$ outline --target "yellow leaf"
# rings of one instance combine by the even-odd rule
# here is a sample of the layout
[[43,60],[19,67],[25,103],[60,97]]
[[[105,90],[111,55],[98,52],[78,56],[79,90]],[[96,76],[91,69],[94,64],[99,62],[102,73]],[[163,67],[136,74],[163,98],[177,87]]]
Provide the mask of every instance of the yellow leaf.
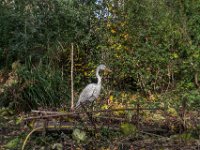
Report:
[[112,33],[116,33],[116,32],[113,28],[111,31]]
[[122,21],[121,26],[124,27],[126,23],[124,21],[123,23]]
[[110,102],[114,101],[113,100],[113,98],[112,94],[109,98]]
[[122,45],[120,44],[118,44],[116,48],[118,50],[122,49]]
[[160,114],[153,114],[152,117],[153,120],[156,121],[160,121],[166,119]]
[[109,23],[108,22],[107,27],[111,27],[111,24]]
[[124,37],[126,41],[128,38],[128,34],[125,34]]
[[[120,103],[113,103],[112,108],[113,109],[123,109],[125,107]],[[126,113],[123,111],[114,111],[113,114],[118,116],[123,115]]]
[[179,57],[177,53],[174,53],[172,54],[173,58],[178,58]]
[[149,98],[151,101],[155,101],[156,99],[154,95],[152,93]]
[[178,115],[177,111],[173,108],[169,107],[171,108],[168,108],[167,112],[171,115],[173,116],[177,116]]
[[101,109],[106,110],[104,109],[108,109],[108,105],[107,104],[103,104],[105,105],[101,106]]

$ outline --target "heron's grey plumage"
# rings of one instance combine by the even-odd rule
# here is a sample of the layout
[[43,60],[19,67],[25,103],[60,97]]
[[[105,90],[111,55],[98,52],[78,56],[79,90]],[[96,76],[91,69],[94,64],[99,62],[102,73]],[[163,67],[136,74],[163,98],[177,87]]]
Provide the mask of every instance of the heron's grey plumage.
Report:
[[81,103],[92,102],[96,99],[97,99],[100,94],[101,88],[101,76],[99,75],[99,71],[101,70],[105,70],[106,68],[106,66],[104,65],[99,65],[96,70],[96,76],[98,80],[98,82],[96,83],[92,83],[86,86],[81,93],[79,97],[79,99],[77,103],[76,104],[76,108],[78,108],[79,107]]

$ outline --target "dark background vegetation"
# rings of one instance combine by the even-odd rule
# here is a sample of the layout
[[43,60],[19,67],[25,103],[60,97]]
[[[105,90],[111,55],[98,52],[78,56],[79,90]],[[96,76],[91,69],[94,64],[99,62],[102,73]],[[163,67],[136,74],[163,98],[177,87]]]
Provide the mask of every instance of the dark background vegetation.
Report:
[[[15,127],[23,120],[24,112],[29,113],[31,109],[65,111],[69,111],[71,97],[70,72],[71,63],[70,56],[73,42],[74,48],[74,92],[76,101],[81,90],[89,83],[96,81],[95,70],[99,64],[104,64],[110,68],[112,72],[103,76],[103,89],[100,97],[102,105],[96,105],[95,109],[137,108],[137,113],[120,111],[113,113],[115,117],[128,118],[134,117],[133,121],[137,121],[137,125],[120,123],[121,132],[109,132],[110,125],[106,128],[102,128],[97,136],[86,137],[86,131],[72,130],[82,136],[78,141],[83,140],[82,146],[86,145],[88,149],[96,147],[104,147],[106,142],[113,149],[111,143],[120,143],[122,133],[126,136],[130,134],[134,135],[132,141],[151,139],[152,135],[156,137],[168,136],[173,140],[170,135],[180,133],[179,140],[184,145],[188,139],[199,140],[200,126],[197,121],[188,121],[188,119],[198,120],[200,105],[200,16],[200,1],[193,0],[81,0],[0,0],[0,146],[12,139],[6,146],[12,148],[21,147],[25,134]],[[32,146],[48,145],[55,147],[56,141],[62,144],[56,144],[63,147],[63,138],[59,132],[55,138],[51,136],[32,136]],[[144,135],[140,133],[139,126],[151,125],[150,128],[164,128],[166,133],[156,133]],[[65,135],[68,142],[74,144],[77,140],[71,141],[71,135]],[[156,138],[150,146],[160,145]],[[145,112],[139,112],[139,107],[150,109]],[[160,112],[159,108],[163,109],[167,112]],[[176,118],[177,122],[169,120]],[[172,142],[173,146],[178,144]],[[196,145],[191,142],[191,146]],[[10,138],[15,133],[16,135]]]

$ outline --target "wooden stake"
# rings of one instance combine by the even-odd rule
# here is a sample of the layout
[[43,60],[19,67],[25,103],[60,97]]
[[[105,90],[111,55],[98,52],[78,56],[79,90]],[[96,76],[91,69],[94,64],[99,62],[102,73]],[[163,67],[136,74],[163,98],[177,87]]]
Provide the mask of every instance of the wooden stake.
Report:
[[72,42],[71,47],[71,110],[74,110],[74,94],[73,81],[73,72],[74,62],[73,57],[74,53],[73,55],[74,51],[74,46]]

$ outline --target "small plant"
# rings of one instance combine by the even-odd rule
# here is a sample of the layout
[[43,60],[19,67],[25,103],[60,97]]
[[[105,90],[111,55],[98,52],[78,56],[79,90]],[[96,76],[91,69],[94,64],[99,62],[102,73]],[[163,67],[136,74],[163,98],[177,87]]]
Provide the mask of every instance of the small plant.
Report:
[[134,136],[137,132],[137,130],[135,126],[131,124],[127,123],[122,123],[120,127],[122,132],[124,135],[128,135],[133,134]]
[[73,137],[77,142],[78,143],[85,141],[87,137],[86,134],[86,132],[82,131],[79,129],[74,129],[72,135]]

